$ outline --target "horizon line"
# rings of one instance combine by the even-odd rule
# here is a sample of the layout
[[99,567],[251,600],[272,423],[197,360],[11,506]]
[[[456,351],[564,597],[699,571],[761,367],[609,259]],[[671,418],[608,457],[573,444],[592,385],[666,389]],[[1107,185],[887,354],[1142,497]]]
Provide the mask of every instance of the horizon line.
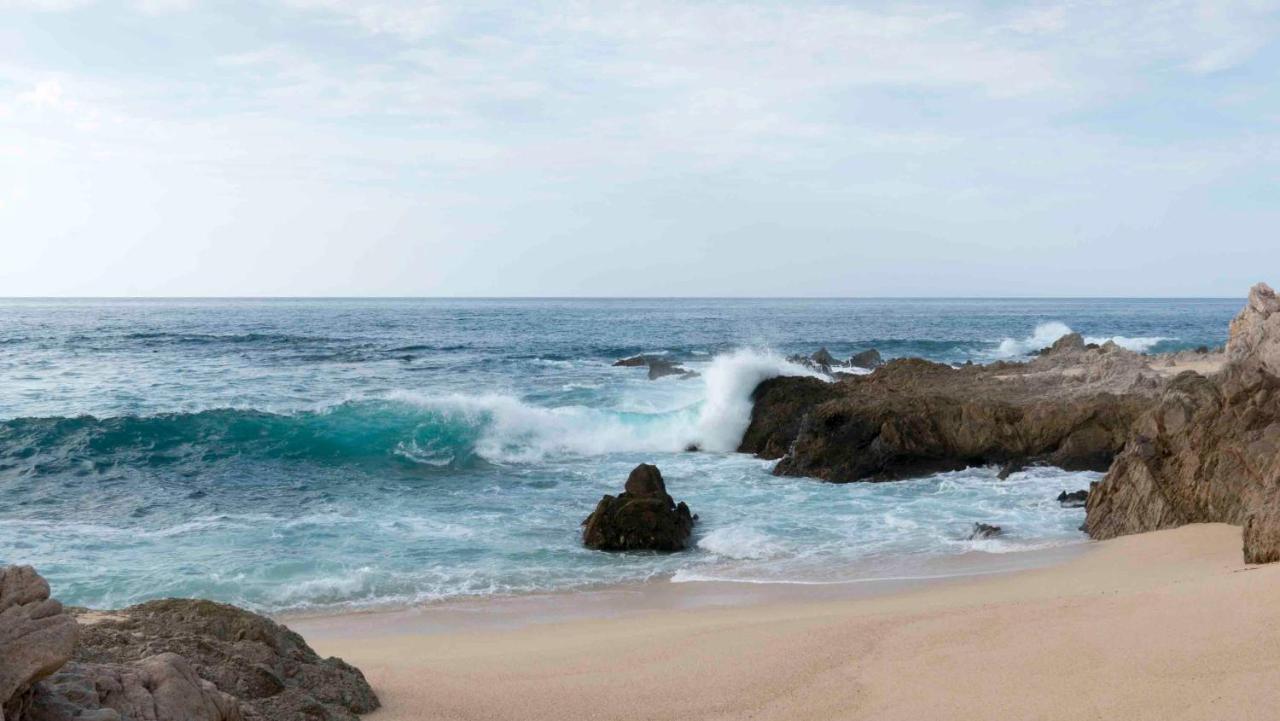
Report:
[[917,295],[851,296],[829,295],[803,296],[774,295],[758,296],[743,295],[671,296],[655,296],[529,295],[499,296],[471,295],[202,295],[180,296],[154,295],[30,295],[0,296],[0,301],[63,300],[67,301],[108,300],[133,301],[190,300],[447,300],[580,300],[585,301],[598,300],[1232,300],[1247,298],[1246,294],[1241,296],[1196,295],[1165,296],[1153,295],[1136,296],[1106,295],[1087,296],[1055,295]]

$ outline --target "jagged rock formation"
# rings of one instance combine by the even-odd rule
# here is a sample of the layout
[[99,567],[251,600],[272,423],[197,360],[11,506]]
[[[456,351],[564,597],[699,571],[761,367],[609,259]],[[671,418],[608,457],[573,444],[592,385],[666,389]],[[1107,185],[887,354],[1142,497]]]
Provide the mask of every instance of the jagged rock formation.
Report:
[[378,707],[378,700],[359,671],[336,658],[322,659],[296,634],[270,620],[232,606],[199,600],[174,599],[152,602],[113,612],[67,611],[48,596],[48,584],[27,566],[0,569],[0,721],[349,721]]
[[883,361],[878,351],[874,348],[856,354],[847,361],[841,361],[835,358],[827,348],[823,347],[809,356],[796,354],[787,357],[787,361],[830,376],[841,374],[858,373],[873,369],[882,365]]
[[846,377],[832,384],[809,378],[780,377],[763,382],[755,389],[752,419],[738,450],[780,460],[774,470],[781,475],[806,475],[837,482],[893,480],[976,465],[1006,465],[1012,469],[1035,462],[1080,470],[1105,470],[1124,445],[1133,422],[1152,405],[1163,382],[1144,357],[1113,345],[1088,348],[1078,336],[1067,336],[1041,357],[1026,363],[1005,363],[957,368],[920,359],[892,360],[870,375]]
[[70,660],[77,640],[77,625],[71,617],[65,614],[60,603],[51,597],[48,583],[29,566],[0,567],[0,721],[20,719],[30,704],[32,690],[35,684],[56,671]]
[[971,531],[966,540],[978,540],[992,538],[1002,535],[1003,531],[1002,527],[984,523],[978,522],[973,524]]
[[588,548],[611,551],[639,550],[678,551],[687,547],[695,518],[684,502],[676,503],[666,490],[664,481],[657,467],[649,464],[641,464],[631,471],[623,492],[617,496],[605,495],[594,510],[583,522],[583,542]]
[[860,368],[872,369],[880,367],[884,362],[880,354],[877,349],[873,348],[853,355],[848,361],[847,365]]
[[1270,287],[1260,283],[1252,289],[1246,306],[1231,324],[1226,368],[1209,378],[1189,371],[1176,376],[1156,403],[1136,424],[1131,439],[1104,479],[1092,486],[1087,506],[1086,530],[1093,538],[1105,538],[1198,522],[1225,522],[1244,526],[1244,554],[1246,562],[1280,561],[1280,301]]
[[1082,508],[1086,505],[1089,493],[1089,490],[1077,490],[1079,491],[1070,492],[1062,491],[1056,499],[1063,508]]
[[612,364],[616,367],[647,367],[649,381],[669,376],[674,376],[682,379],[686,379],[699,377],[700,373],[685,368],[678,363],[666,359],[658,356],[640,355],[618,360]]

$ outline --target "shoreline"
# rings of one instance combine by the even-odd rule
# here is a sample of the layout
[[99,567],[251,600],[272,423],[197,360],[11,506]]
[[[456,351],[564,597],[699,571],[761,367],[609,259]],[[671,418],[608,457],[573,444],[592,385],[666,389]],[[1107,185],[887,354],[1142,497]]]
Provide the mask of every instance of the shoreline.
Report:
[[715,579],[675,580],[668,575],[635,581],[547,591],[484,596],[464,596],[430,602],[345,608],[338,607],[268,613],[271,618],[290,627],[307,628],[306,638],[345,634],[356,628],[373,633],[410,631],[416,634],[445,634],[461,630],[515,629],[538,624],[593,620],[666,611],[705,608],[748,607],[778,603],[830,602],[882,597],[1053,567],[1088,553],[1096,543],[1083,536],[1078,540],[1029,550],[998,553],[974,551],[929,560],[937,572],[823,581],[772,581]]
[[432,631],[417,618],[355,615],[289,621],[321,654],[335,654],[361,668],[385,704],[372,721],[474,718],[725,719],[849,719],[1076,718],[1183,719],[1262,718],[1280,699],[1280,635],[1273,606],[1280,589],[1280,566],[1247,566],[1240,560],[1240,527],[1207,523],[1087,544],[1086,551],[1054,565],[981,578],[974,577],[856,598],[770,601],[766,603],[644,609],[613,616],[559,619],[508,627],[492,625]]

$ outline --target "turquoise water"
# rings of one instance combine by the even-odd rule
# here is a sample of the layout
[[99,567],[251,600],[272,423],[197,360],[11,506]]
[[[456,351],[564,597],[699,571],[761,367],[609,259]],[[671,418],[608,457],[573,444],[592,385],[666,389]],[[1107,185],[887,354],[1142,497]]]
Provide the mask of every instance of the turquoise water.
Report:
[[[64,602],[112,607],[161,596],[200,595],[267,610],[416,603],[465,596],[559,590],[657,578],[689,583],[712,579],[817,583],[929,573],[948,557],[1005,554],[1078,541],[1082,511],[1059,509],[1052,497],[1086,485],[1096,475],[1038,468],[998,482],[993,469],[976,469],[900,483],[836,485],[770,475],[770,464],[732,452],[746,425],[754,385],[771,374],[804,372],[781,357],[826,346],[839,357],[874,346],[887,356],[920,355],[949,363],[1023,357],[1070,329],[1149,352],[1221,344],[1239,300],[432,300],[0,301],[0,563],[32,563],[50,578]],[[673,493],[701,515],[692,551],[674,555],[594,553],[578,545],[578,525],[603,493],[618,491],[630,468],[641,461],[659,464]],[[648,381],[643,370],[611,367],[612,360],[641,352],[662,353],[703,373],[699,379]],[[998,522],[1009,531],[1002,540],[962,541],[973,521]],[[694,441],[707,452],[681,452]]]

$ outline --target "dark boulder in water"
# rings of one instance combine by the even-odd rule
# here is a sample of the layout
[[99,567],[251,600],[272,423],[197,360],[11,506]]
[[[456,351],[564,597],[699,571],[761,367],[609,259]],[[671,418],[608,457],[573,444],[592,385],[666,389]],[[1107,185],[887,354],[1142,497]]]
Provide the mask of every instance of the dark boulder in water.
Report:
[[976,540],[992,538],[1003,534],[1002,527],[983,523],[974,523],[971,532],[967,538],[970,540]]
[[1065,492],[1060,493],[1056,500],[1065,508],[1081,508],[1086,505],[1089,493],[1088,490],[1078,490],[1074,492]]
[[828,367],[840,364],[824,346],[810,356],[810,360],[815,364]]
[[872,348],[854,355],[848,360],[848,365],[854,367],[870,369],[874,369],[880,367],[884,362],[880,354],[877,349]]
[[605,495],[594,510],[583,522],[583,543],[587,548],[609,551],[652,550],[672,552],[685,549],[689,542],[695,517],[684,502],[676,503],[666,491],[665,483],[658,468],[649,464],[640,464],[629,475],[623,492],[617,496]]
[[652,358],[648,364],[648,377],[650,381],[669,376],[677,376],[683,378],[697,377],[697,373],[684,368],[678,364],[664,359]]
[[642,355],[635,356],[618,360],[612,364],[616,367],[648,367],[648,380],[656,380],[663,377],[674,376],[683,379],[700,377],[697,372],[683,368],[679,363],[658,356]]

